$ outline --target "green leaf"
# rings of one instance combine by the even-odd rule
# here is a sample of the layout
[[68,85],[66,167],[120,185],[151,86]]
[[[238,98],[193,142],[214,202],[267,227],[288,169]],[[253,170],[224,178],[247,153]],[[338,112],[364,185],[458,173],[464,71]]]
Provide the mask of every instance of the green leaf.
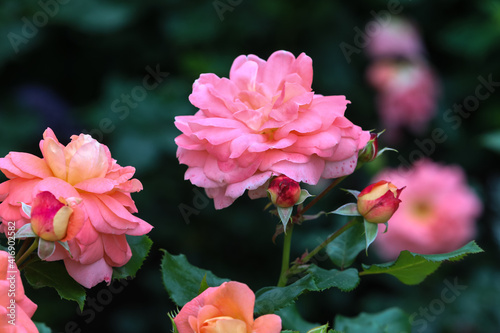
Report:
[[398,308],[390,308],[381,312],[373,314],[361,313],[356,317],[350,318],[339,315],[335,316],[335,329],[339,331],[354,333],[364,333],[368,332],[387,333],[392,333],[411,332],[411,326],[409,320],[408,315]]
[[55,288],[61,298],[77,302],[81,310],[83,310],[86,294],[85,289],[68,274],[62,261],[49,262],[45,261],[37,261],[26,266],[24,270],[27,281],[36,289],[44,287],[50,287]]
[[259,314],[274,313],[278,310],[283,308],[293,303],[300,294],[307,291],[320,291],[334,287],[341,289],[343,291],[349,291],[355,288],[359,282],[358,270],[352,268],[342,271],[334,269],[330,270],[326,270],[312,264],[306,271],[307,275],[292,284],[285,287],[265,287],[256,292],[256,299],[254,313]]
[[332,211],[328,213],[335,214],[346,216],[360,216],[360,215],[357,208],[357,204],[355,203],[348,203],[340,207],[333,211]]
[[421,282],[438,268],[442,262],[447,260],[452,261],[457,261],[469,254],[484,252],[473,240],[463,247],[450,253],[427,255],[418,254],[407,251],[402,251],[396,260],[388,263],[371,265],[363,265],[363,271],[359,275],[378,274],[386,273],[394,276],[404,283],[410,285],[417,284]]
[[339,289],[343,291],[350,291],[354,289],[358,285],[360,280],[358,272],[355,268],[350,268],[342,271],[335,269],[327,270],[319,267],[315,265],[311,265],[306,271],[312,275],[316,284],[317,289],[314,291],[322,291],[334,287]]
[[285,287],[265,287],[255,292],[256,298],[254,313],[259,315],[273,313],[282,308],[293,303],[297,297],[305,291],[310,290],[318,290],[312,276],[308,274],[297,281]]
[[301,333],[299,331],[285,330],[283,331],[280,332],[282,333]]
[[276,314],[280,316],[282,320],[282,326],[285,328],[293,329],[293,331],[287,331],[290,332],[306,332],[311,329],[319,325],[318,323],[311,323],[303,319],[294,303],[288,306],[277,311]]
[[334,264],[342,268],[349,267],[354,261],[356,257],[365,247],[366,242],[365,239],[365,226],[359,222],[347,230],[338,237],[332,242],[327,245],[326,252]]
[[364,219],[364,224],[366,243],[366,251],[368,251],[368,248],[373,242],[376,238],[378,233],[378,224],[376,223],[372,223],[365,220]]
[[141,236],[131,236],[127,235],[126,238],[132,252],[132,256],[130,260],[124,266],[120,267],[113,267],[113,279],[124,279],[128,277],[135,277],[138,270],[139,270],[148,254],[153,243],[149,237],[145,235]]
[[170,255],[167,251],[162,249],[164,253],[161,264],[162,277],[164,285],[172,301],[179,306],[182,306],[197,296],[202,282],[205,275],[207,285],[212,287],[217,286],[229,280],[220,278],[216,276],[211,272],[194,266],[189,263],[184,255]]
[[45,323],[35,322],[34,323],[39,332],[40,333],[52,333],[51,327],[50,329]]

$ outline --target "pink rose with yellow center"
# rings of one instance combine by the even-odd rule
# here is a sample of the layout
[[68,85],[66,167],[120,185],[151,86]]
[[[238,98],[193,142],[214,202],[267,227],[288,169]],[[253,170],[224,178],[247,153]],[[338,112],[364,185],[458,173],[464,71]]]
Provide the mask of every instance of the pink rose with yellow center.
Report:
[[300,183],[316,184],[321,178],[334,178],[350,174],[356,168],[358,151],[364,147],[371,135],[348,120],[344,115],[348,102],[344,96],[324,96],[314,93],[311,88],[313,73],[311,58],[302,53],[296,58],[287,51],[276,51],[265,61],[254,55],[240,56],[234,61],[228,78],[220,78],[214,74],[202,74],[193,85],[193,91],[189,98],[191,103],[200,110],[193,116],[176,116],[175,126],[183,133],[174,140],[179,147],[177,153],[180,163],[188,165],[185,177],[197,186],[205,188],[208,196],[214,199],[215,208],[219,209],[229,206],[248,189],[251,198],[266,197],[266,182],[273,176],[284,175]]
[[221,286],[208,288],[203,292],[185,305],[174,319],[174,321],[179,333],[277,333],[281,332],[281,318],[274,314],[263,315],[254,320],[253,316],[255,299],[255,295],[248,286],[242,283],[232,281],[223,283]]
[[[40,145],[43,158],[25,153],[11,152],[4,158],[0,158],[0,170],[10,179],[0,184],[0,196],[3,200],[0,206],[0,218],[4,221],[14,221],[18,229],[30,222],[30,218],[22,211],[21,202],[30,205],[38,206],[34,198],[41,192],[50,192],[58,202],[60,198],[78,198],[81,202],[76,210],[81,210],[82,225],[68,223],[65,236],[71,252],[71,256],[60,244],[56,244],[55,252],[46,260],[64,260],[67,271],[76,281],[88,288],[102,281],[111,282],[112,267],[120,267],[128,262],[132,254],[125,235],[139,236],[148,233],[152,226],[132,214],[138,212],[130,193],[142,190],[142,184],[136,179],[132,178],[136,169],[132,167],[122,167],[112,158],[108,148],[95,140],[89,135],[72,136],[70,142],[66,147],[59,142],[50,127],[44,133]],[[34,225],[46,237],[55,239],[64,234],[64,220],[70,222],[76,212],[75,206],[68,202],[57,203],[47,197],[43,199],[44,204],[54,204],[54,208],[41,212],[33,211]],[[62,210],[62,204],[69,207]],[[56,223],[50,228],[51,221]],[[0,228],[5,232],[4,224]],[[78,232],[72,227],[79,228]]]
[[[464,172],[459,166],[447,166],[435,163],[428,159],[418,161],[412,168],[405,171],[398,169],[389,169],[381,172],[375,179],[385,179],[399,187],[407,186],[400,196],[401,202],[398,209],[391,218],[387,232],[379,234],[374,244],[380,255],[388,259],[395,259],[400,251],[407,250],[415,253],[428,254],[444,253],[456,250],[474,238],[476,227],[476,222],[482,210],[482,206],[477,196],[467,184]],[[383,231],[386,226],[381,226]]]

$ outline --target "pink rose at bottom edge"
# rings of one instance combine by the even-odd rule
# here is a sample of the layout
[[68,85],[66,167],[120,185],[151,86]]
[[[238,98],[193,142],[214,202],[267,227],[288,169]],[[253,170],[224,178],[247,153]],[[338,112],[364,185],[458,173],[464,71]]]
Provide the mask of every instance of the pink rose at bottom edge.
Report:
[[174,319],[175,324],[179,333],[277,333],[281,332],[281,319],[278,315],[270,314],[261,316],[254,320],[253,316],[255,300],[255,296],[251,289],[245,284],[239,282],[232,281],[221,284],[219,287],[210,287],[185,305]]
[[390,260],[394,259],[404,250],[421,254],[434,254],[450,252],[456,250],[473,239],[476,229],[476,221],[482,210],[482,204],[472,189],[468,187],[463,169],[458,166],[447,166],[425,159],[419,161],[410,169],[405,171],[394,169],[390,169],[383,171],[376,176],[375,180],[382,179],[387,180],[399,187],[407,186],[400,196],[401,202],[398,209],[390,219],[387,233],[382,233],[385,229],[384,225],[379,226],[380,232],[373,246],[381,256]]
[[17,333],[34,333],[39,331],[31,319],[38,306],[30,300],[25,294],[19,270],[8,253],[4,251],[0,251],[0,332]]

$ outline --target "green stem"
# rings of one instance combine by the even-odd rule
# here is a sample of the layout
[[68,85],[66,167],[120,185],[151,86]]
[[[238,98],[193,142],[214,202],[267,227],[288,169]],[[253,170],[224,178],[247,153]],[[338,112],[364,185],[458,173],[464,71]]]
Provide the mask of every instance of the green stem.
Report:
[[354,218],[347,223],[332,234],[313,250],[304,257],[301,259],[300,263],[296,263],[290,268],[289,272],[294,272],[297,268],[300,265],[304,265],[323,249],[331,242],[334,240],[344,232],[356,224],[359,223],[357,218]]
[[16,255],[15,260],[18,260],[24,253],[29,246],[30,244],[30,239],[25,239],[22,244],[20,249],[17,251]]
[[289,228],[288,233],[285,233],[283,248],[283,252],[282,263],[281,271],[279,279],[277,286],[282,287],[286,286],[287,280],[287,275],[289,266],[290,258],[291,241],[293,228],[293,224],[291,222]]
[[28,250],[21,255],[19,259],[16,259],[16,263],[18,267],[22,264],[22,263],[38,246],[39,237],[36,237],[31,245]]
[[348,176],[342,176],[344,177],[337,178],[324,190],[317,196],[306,205],[301,211],[297,213],[297,217],[301,216],[307,211],[331,190],[343,180]]

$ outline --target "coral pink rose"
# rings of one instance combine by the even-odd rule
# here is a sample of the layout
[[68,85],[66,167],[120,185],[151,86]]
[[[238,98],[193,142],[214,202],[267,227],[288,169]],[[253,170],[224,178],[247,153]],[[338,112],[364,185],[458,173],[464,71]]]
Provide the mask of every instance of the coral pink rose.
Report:
[[34,333],[39,331],[31,319],[38,306],[34,303],[25,295],[20,273],[12,257],[6,251],[0,251],[0,332],[13,333]]
[[[477,219],[481,212],[482,206],[479,200],[472,190],[467,186],[463,170],[457,166],[444,166],[428,160],[421,160],[411,169],[405,172],[394,170],[386,170],[379,174],[375,179],[385,179],[400,187],[407,186],[400,196],[401,202],[398,209],[389,221],[388,231],[384,233],[380,232],[374,244],[380,255],[388,259],[394,259],[403,250],[424,254],[435,254],[453,251],[464,245],[474,237]],[[380,227],[385,231],[385,226]]]
[[174,319],[174,321],[179,333],[277,333],[281,332],[281,318],[274,314],[263,315],[254,321],[253,317],[255,296],[248,286],[242,283],[232,281],[223,283],[221,286],[208,288],[203,292],[185,305]]
[[[110,282],[112,275],[112,267],[120,267],[127,263],[131,257],[131,250],[126,239],[126,235],[140,236],[148,233],[153,227],[133,214],[138,211],[129,193],[142,190],[142,184],[136,179],[131,179],[135,171],[133,167],[122,167],[112,158],[108,148],[87,135],[72,136],[70,142],[66,147],[59,142],[50,127],[44,133],[40,145],[43,159],[27,153],[10,152],[5,158],[0,158],[0,169],[10,180],[0,184],[0,198],[4,200],[0,205],[0,216],[3,221],[15,221],[17,229],[30,222],[21,208],[21,202],[31,204],[34,197],[40,192],[49,191],[57,198],[81,198],[80,206],[84,212],[85,220],[79,233],[68,242],[72,258],[63,247],[58,244],[53,255],[46,259],[51,261],[63,259],[68,273],[78,282],[88,288],[102,281]],[[3,229],[5,233],[5,224],[2,224]]]
[[381,60],[373,63],[367,71],[368,80],[378,93],[377,100],[377,106],[383,125],[387,130],[385,138],[394,141],[399,135],[399,131],[402,127],[406,127],[415,133],[419,133],[426,129],[428,123],[433,117],[437,109],[437,100],[440,91],[438,82],[434,73],[430,67],[423,61],[417,62],[400,62]]
[[288,51],[276,51],[265,61],[254,55],[240,56],[233,62],[228,79],[211,74],[202,74],[194,84],[190,102],[200,110],[193,116],[176,116],[175,126],[183,133],[174,140],[179,147],[177,153],[180,163],[188,165],[185,177],[195,185],[205,188],[208,196],[214,199],[215,207],[219,209],[229,206],[248,189],[252,198],[266,196],[265,183],[273,176],[284,175],[298,182],[315,184],[322,178],[334,178],[350,174],[356,167],[358,151],[363,148],[369,139],[369,133],[352,124],[344,115],[348,102],[344,96],[324,96],[316,94],[311,90],[313,72],[311,59],[303,53],[296,58]]

